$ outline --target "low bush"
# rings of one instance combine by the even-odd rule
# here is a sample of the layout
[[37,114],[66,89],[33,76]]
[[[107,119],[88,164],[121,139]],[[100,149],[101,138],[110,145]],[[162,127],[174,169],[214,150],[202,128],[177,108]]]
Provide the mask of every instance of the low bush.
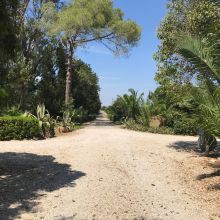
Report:
[[38,120],[33,118],[30,118],[22,116],[2,116],[4,117],[0,117],[0,140],[13,140],[31,139],[36,137],[40,137],[40,129]]
[[174,134],[174,130],[172,128],[166,127],[162,126],[164,127],[158,127],[156,128],[142,125],[135,122],[135,120],[125,120],[123,123],[123,127],[131,130],[146,132],[162,134]]
[[178,119],[177,119],[174,121],[173,128],[175,134],[180,135],[196,135],[198,131],[198,125],[196,121],[196,120],[183,117]]
[[174,130],[172,128],[161,126],[163,127],[156,127],[158,128],[152,127],[147,128],[147,131],[151,133],[164,134],[168,134],[173,135],[174,134]]
[[147,127],[143,125],[136,123],[136,121],[132,119],[127,119],[129,120],[124,120],[123,123],[123,127],[129,129],[137,131],[147,131]]
[[21,116],[23,113],[20,108],[20,106],[11,106],[13,107],[9,107],[4,110],[3,113],[4,116]]

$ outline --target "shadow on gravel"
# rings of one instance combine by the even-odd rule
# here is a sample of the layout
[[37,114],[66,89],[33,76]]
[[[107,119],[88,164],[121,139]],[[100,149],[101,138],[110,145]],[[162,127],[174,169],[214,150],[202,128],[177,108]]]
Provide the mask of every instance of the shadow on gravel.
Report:
[[71,170],[70,165],[66,164],[62,164],[55,162],[55,158],[51,156],[43,156],[34,154],[24,153],[0,153],[0,220],[9,220],[14,219],[20,215],[23,212],[38,211],[33,209],[38,203],[36,200],[42,196],[44,196],[44,192],[51,192],[67,186],[73,186],[75,185],[74,181],[86,175],[85,173],[78,171]]
[[[200,156],[201,156],[205,157],[204,156],[212,158],[219,158],[220,156],[220,147],[217,147],[215,150],[215,151],[209,153],[211,154],[207,155],[203,153],[202,154],[200,150],[197,146],[197,141],[177,141],[179,142],[175,142],[169,145],[168,147],[173,148],[179,152],[183,151],[186,152],[192,152],[196,153]],[[220,143],[218,143],[218,146],[220,146]]]
[[177,150],[178,151],[182,151],[191,152],[195,151],[193,152],[199,152],[199,149],[197,147],[197,142],[195,141],[177,141],[179,142],[175,142],[169,145],[170,148],[173,148]]
[[[197,176],[197,180],[201,180],[209,178],[220,177],[220,162],[219,162],[212,164],[213,163],[209,163],[209,166],[215,169],[215,171],[211,173],[205,174],[200,174],[202,175]],[[220,190],[220,183],[215,183],[217,184],[211,184],[208,188],[208,190]]]
[[[210,154],[208,155],[201,153],[200,149],[198,149],[197,145],[197,141],[180,141],[169,145],[170,148],[174,148],[175,149],[179,152],[190,152],[195,153],[199,156],[201,157],[214,158],[220,158],[220,147],[217,147],[214,152],[210,152]],[[216,162],[218,163],[208,163],[208,166],[212,168],[213,168],[213,172],[205,174],[198,175],[196,178],[196,179],[201,181],[201,180],[209,178],[220,177],[220,162]],[[216,183],[214,184],[210,184],[210,187],[209,185],[208,190],[220,190],[220,183]],[[218,143],[218,146],[220,146],[220,143]]]

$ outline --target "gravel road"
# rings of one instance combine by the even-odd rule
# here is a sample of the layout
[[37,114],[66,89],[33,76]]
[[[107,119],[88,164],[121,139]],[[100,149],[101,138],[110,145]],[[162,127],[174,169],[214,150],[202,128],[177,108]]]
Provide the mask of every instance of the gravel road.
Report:
[[122,129],[117,126],[113,126],[106,118],[103,113],[92,123],[83,129],[51,139],[40,141],[20,141],[0,142],[0,220],[17,219],[31,220],[36,219],[54,220],[89,219],[111,220],[118,219],[139,220],[143,219],[150,220],[203,220],[220,219],[220,165],[220,158],[206,158],[191,150],[196,142],[196,137],[162,135],[138,132]]

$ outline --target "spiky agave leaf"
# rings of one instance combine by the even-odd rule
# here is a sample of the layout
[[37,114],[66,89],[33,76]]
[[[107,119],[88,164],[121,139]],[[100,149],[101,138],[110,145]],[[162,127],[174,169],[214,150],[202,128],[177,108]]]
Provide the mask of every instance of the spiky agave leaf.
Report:
[[39,104],[37,107],[36,114],[37,112],[37,118],[40,120],[44,119],[46,111],[45,105],[43,104]]

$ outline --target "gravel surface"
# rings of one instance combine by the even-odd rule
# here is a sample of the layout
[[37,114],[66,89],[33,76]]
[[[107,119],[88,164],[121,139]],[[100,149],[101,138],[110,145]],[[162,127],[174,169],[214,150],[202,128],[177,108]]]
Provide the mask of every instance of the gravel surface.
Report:
[[54,220],[89,219],[112,220],[117,219],[176,220],[203,220],[220,219],[220,160],[216,154],[211,158],[203,157],[193,150],[196,141],[195,137],[163,135],[144,133],[126,130],[112,125],[106,118],[103,113],[96,121],[82,129],[56,138],[40,141],[20,141],[0,142],[0,220],[15,219],[23,219],[27,220],[38,219]]

